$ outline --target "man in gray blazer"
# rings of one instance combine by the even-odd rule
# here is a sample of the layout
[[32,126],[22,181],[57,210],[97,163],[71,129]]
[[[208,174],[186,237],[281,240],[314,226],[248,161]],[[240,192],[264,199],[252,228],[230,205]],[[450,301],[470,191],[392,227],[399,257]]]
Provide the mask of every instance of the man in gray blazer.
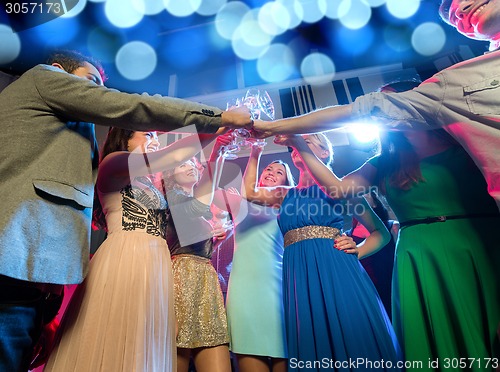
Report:
[[0,93],[0,124],[3,140],[0,149],[0,194],[2,198],[0,218],[0,371],[26,371],[33,356],[33,347],[42,329],[44,309],[51,303],[50,299],[61,294],[63,285],[81,282],[87,273],[94,185],[98,158],[94,124],[119,127],[141,131],[157,130],[168,131],[193,124],[201,132],[215,133],[220,127],[251,127],[253,123],[247,108],[241,108],[228,112],[212,107],[174,98],[123,93],[103,86],[103,75],[95,61],[78,53],[68,52],[54,56],[50,65],[39,65],[29,70]]

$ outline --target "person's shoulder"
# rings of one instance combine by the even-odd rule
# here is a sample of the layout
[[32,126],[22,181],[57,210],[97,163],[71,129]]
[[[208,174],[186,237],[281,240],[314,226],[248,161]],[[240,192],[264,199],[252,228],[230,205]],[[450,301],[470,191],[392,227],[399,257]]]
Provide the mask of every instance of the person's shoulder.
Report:
[[44,64],[39,64],[37,65],[36,65],[27,71],[25,72],[28,73],[36,73],[50,71],[59,71],[63,72],[64,71],[60,69],[50,65]]
[[500,49],[495,51],[491,51],[462,61],[452,65],[447,68],[439,72],[444,73],[453,72],[456,70],[460,70],[468,68],[475,68],[479,67],[483,68],[484,65],[492,64],[497,66],[500,59]]
[[37,78],[51,77],[55,77],[72,76],[69,74],[65,71],[60,68],[51,65],[43,64],[38,64],[25,72],[23,75],[29,76],[29,75],[33,76]]
[[196,200],[193,196],[187,194],[182,190],[178,188],[173,188],[166,191],[166,196],[168,201],[169,199],[169,204],[176,204],[180,202],[184,202]]
[[53,66],[44,65],[40,64],[30,68],[22,73],[15,81],[14,79],[12,86],[22,87],[22,89],[26,89],[27,84],[33,84],[40,85],[38,84],[40,77],[47,76],[46,71],[53,69]]

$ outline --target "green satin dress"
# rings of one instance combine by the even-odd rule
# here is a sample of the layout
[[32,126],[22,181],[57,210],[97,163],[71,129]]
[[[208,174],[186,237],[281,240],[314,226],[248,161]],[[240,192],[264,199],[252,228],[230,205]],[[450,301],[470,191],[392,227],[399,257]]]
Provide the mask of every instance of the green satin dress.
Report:
[[[500,220],[494,200],[488,195],[486,183],[480,172],[461,147],[452,147],[443,152],[423,159],[420,165],[424,181],[405,192],[387,185],[387,199],[401,223],[411,220],[434,216],[469,215],[476,216],[426,224],[419,224],[402,228],[397,246],[393,279],[393,323],[407,361],[418,363],[406,370],[486,371],[493,370],[500,362],[489,358],[499,358],[499,337],[496,332],[500,324]],[[478,217],[478,215],[494,215],[486,217]],[[377,165],[376,157],[371,164]]]

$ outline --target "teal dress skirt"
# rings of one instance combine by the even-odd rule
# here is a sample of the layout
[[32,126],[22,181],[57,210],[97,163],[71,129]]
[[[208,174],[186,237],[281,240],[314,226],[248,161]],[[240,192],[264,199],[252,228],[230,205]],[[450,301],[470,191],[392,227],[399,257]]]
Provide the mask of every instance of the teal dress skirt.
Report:
[[287,358],[283,305],[282,276],[283,244],[283,238],[277,223],[277,209],[244,202],[248,207],[246,216],[242,221],[236,223],[235,234],[235,248],[229,280],[226,305],[231,351],[238,354],[278,358]]
[[[289,362],[289,370],[320,371],[340,371],[359,370],[398,371],[398,364],[402,359],[396,336],[375,288],[369,277],[356,256],[345,253],[334,248],[332,239],[322,238],[310,238],[285,246],[283,265],[284,306]],[[278,221],[283,234],[295,229],[310,226],[326,226],[339,229],[343,229],[343,215],[347,207],[340,202],[329,198],[315,185],[308,188],[292,189],[287,193],[282,204]],[[351,361],[360,361],[354,366]]]

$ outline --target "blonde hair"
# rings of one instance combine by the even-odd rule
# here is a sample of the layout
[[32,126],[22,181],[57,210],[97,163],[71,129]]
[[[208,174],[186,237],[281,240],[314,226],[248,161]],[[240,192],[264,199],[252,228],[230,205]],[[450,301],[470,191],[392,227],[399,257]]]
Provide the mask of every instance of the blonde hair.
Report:
[[316,144],[329,153],[328,157],[320,159],[325,163],[326,167],[327,165],[330,169],[333,165],[333,160],[334,154],[333,147],[331,142],[325,134],[321,133],[313,133],[315,134],[304,135],[304,138],[308,138],[314,140],[312,141],[317,143]]

